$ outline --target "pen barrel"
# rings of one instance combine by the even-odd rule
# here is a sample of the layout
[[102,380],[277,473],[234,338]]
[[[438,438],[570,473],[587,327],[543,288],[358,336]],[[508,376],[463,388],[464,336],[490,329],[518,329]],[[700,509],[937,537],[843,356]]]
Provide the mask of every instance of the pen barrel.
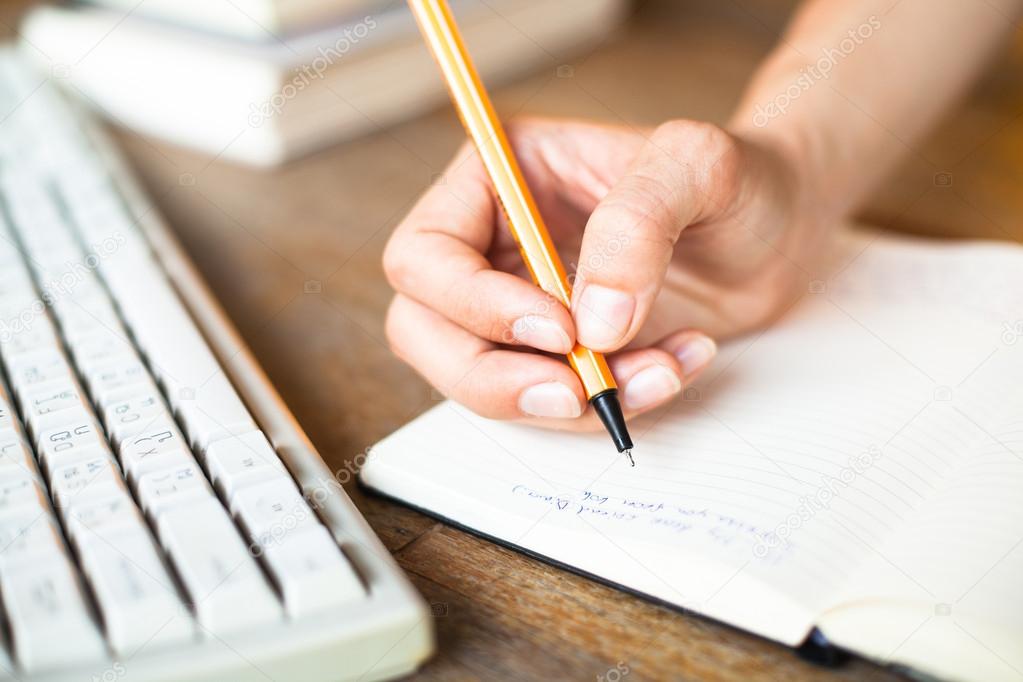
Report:
[[604,355],[596,352],[577,344],[568,356],[569,363],[580,378],[586,393],[587,401],[595,396],[617,387]]
[[[566,272],[520,169],[503,128],[468,53],[446,0],[407,0],[426,42],[441,70],[464,127],[474,143],[493,185],[495,193],[529,272],[537,285],[567,308],[571,306],[571,287]],[[577,344],[568,356],[569,362],[580,378],[589,399],[616,386],[604,356]]]

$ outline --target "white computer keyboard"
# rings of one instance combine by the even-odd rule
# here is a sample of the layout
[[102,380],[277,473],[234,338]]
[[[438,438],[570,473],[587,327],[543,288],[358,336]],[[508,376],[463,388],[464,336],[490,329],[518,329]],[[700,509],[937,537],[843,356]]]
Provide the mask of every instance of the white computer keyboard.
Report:
[[432,650],[430,614],[306,440],[100,132],[41,75],[8,50],[0,54],[0,356],[4,377],[0,384],[0,598],[3,624],[0,679],[61,680],[305,680],[380,679],[412,671]]

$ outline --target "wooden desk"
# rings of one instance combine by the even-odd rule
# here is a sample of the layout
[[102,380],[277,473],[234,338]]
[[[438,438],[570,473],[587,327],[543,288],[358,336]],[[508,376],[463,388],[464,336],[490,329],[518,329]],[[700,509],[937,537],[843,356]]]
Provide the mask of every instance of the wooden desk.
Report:
[[[391,355],[384,340],[383,321],[390,294],[378,263],[390,230],[464,139],[455,115],[446,110],[326,152],[271,173],[241,169],[157,144],[127,132],[117,134],[150,192],[332,470],[342,469],[373,443],[434,403],[436,397],[426,384]],[[859,660],[833,672],[801,662],[788,650],[752,636],[655,606],[508,551],[366,494],[349,484],[345,488],[435,610],[440,652],[423,670],[421,679],[595,679],[622,663],[631,670],[628,681],[667,679],[895,679],[896,675]],[[558,78],[554,67],[497,92],[501,112],[580,116],[644,125],[679,116],[723,121],[755,63],[766,52],[786,17],[788,7],[766,2],[684,4],[666,0],[643,3],[629,27],[587,56],[571,60],[573,77]],[[1018,161],[1023,151],[1023,99],[1006,86],[1020,83],[1021,49],[1010,50],[961,111],[913,157],[864,213],[869,220],[898,229],[947,235],[1023,239],[1023,179]],[[937,173],[950,173],[951,185],[935,182]]]

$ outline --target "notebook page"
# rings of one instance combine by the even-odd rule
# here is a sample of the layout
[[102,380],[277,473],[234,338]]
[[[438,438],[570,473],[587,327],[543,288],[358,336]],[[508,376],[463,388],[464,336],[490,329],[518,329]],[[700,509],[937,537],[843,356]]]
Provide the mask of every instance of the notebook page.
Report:
[[907,517],[899,529],[880,544],[818,623],[831,640],[886,662],[894,661],[947,678],[1020,680],[1023,669],[1023,567],[1023,413],[1023,333],[1017,317],[1023,313],[1023,251],[1016,249],[1014,269],[994,258],[988,262],[988,269],[1009,279],[1001,293],[1018,299],[999,312],[989,300],[985,306],[1002,325],[991,328],[991,351],[975,370],[945,396],[947,406],[967,421],[977,441],[924,504]]
[[[856,237],[843,245],[844,269],[824,287],[817,287],[786,317],[766,333],[729,343],[707,375],[680,402],[632,424],[638,466],[633,469],[612,450],[605,434],[561,434],[482,419],[455,404],[444,403],[375,447],[362,476],[369,486],[494,537],[638,591],[790,644],[798,643],[871,552],[940,487],[977,440],[967,421],[944,400],[945,390],[960,381],[989,353],[990,326],[971,300],[955,306],[918,282],[939,280],[929,247],[880,239],[863,251],[870,237]],[[879,276],[903,297],[895,305],[875,283]]]
[[1023,420],[997,429],[983,425],[991,437],[926,504],[909,517],[899,531],[877,548],[875,557],[860,568],[843,595],[817,621],[829,640],[886,663],[896,662],[948,679],[1019,680],[1023,669],[1023,527]]

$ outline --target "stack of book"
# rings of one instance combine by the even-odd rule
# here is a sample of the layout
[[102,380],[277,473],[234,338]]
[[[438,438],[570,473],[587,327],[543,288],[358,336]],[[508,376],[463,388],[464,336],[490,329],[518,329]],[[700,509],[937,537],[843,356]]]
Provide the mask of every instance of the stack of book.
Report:
[[[420,114],[445,102],[446,91],[405,4],[397,0],[149,0],[140,6],[136,0],[96,0],[87,4],[37,8],[26,17],[22,30],[24,52],[87,103],[117,122],[171,142],[225,158],[256,165],[273,165]],[[483,78],[491,85],[537,68],[550,68],[553,75],[561,64],[606,36],[624,16],[628,0],[451,0]]]

